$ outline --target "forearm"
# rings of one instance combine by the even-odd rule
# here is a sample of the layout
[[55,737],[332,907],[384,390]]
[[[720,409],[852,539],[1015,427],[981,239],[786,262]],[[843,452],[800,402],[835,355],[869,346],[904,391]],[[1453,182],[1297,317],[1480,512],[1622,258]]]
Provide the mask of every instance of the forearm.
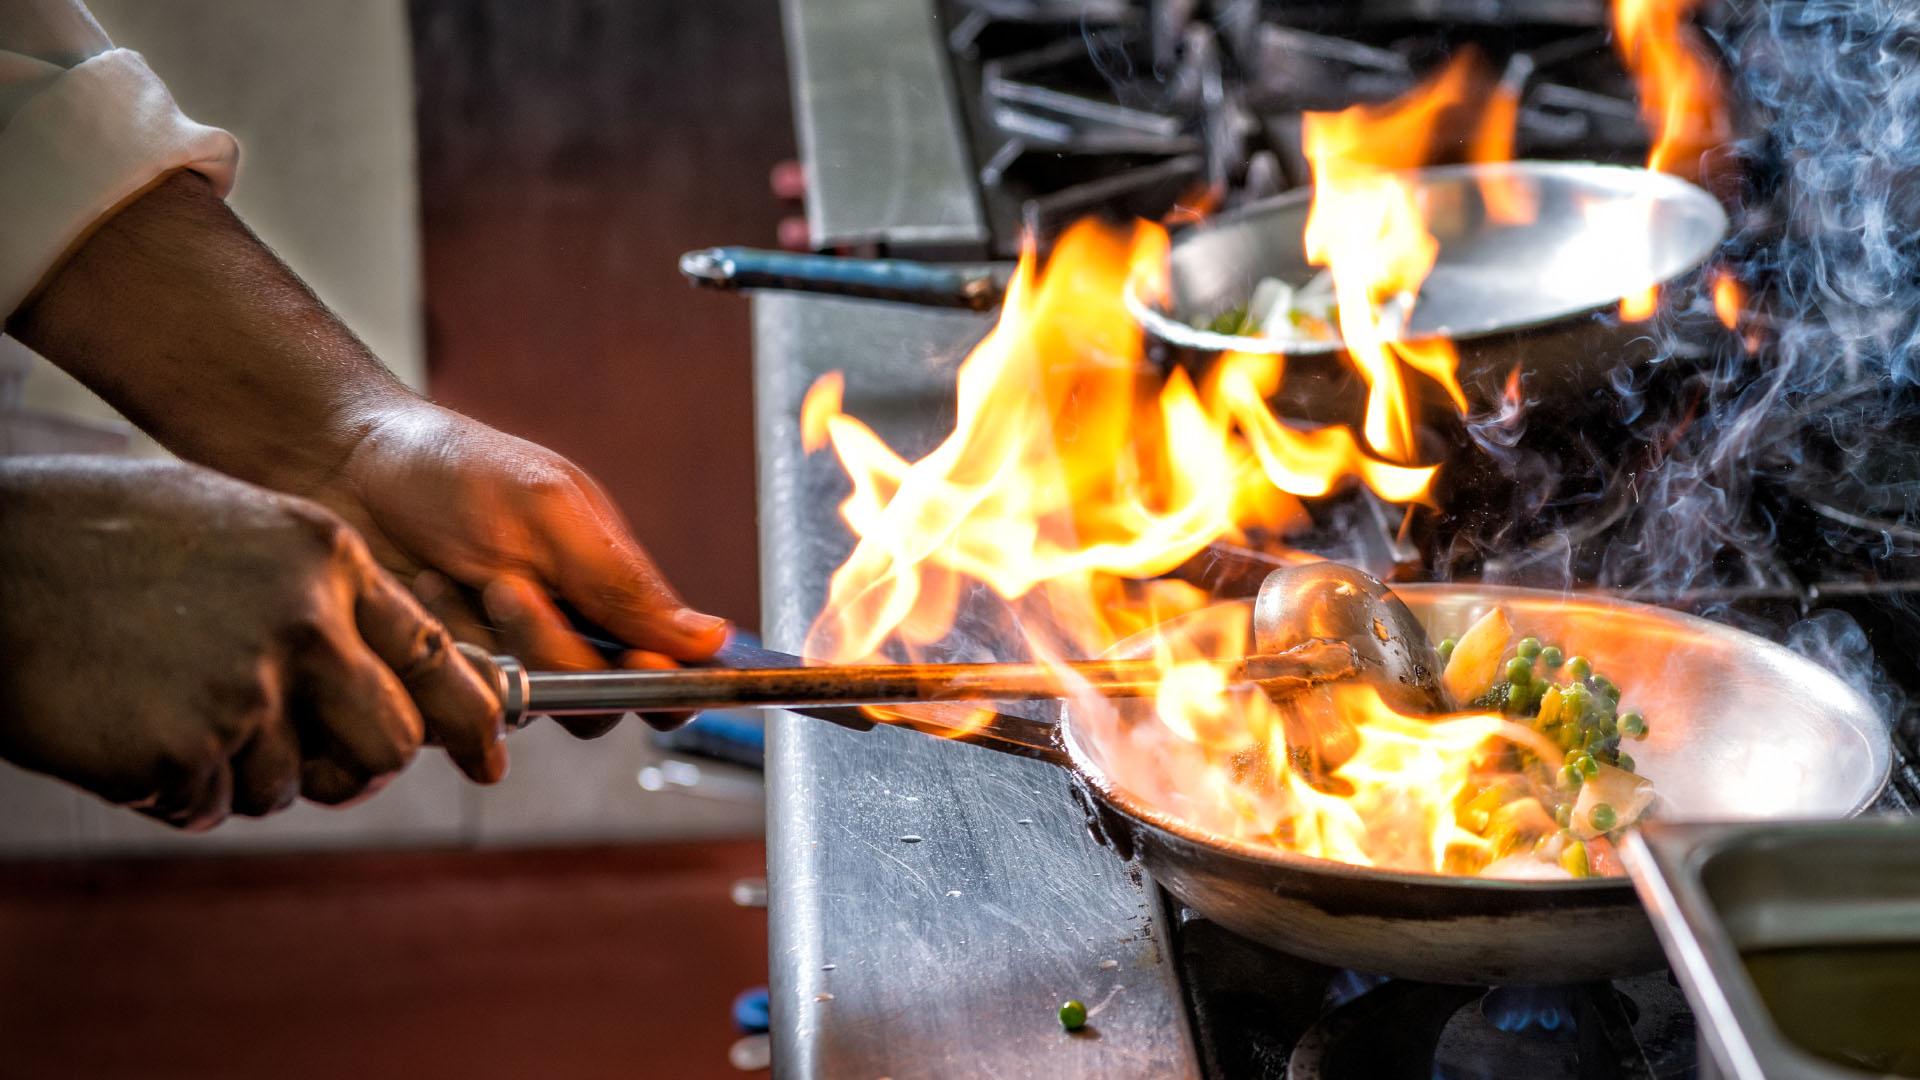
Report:
[[79,379],[180,457],[281,490],[300,491],[337,467],[383,407],[409,393],[271,251],[254,237],[198,174],[174,173],[118,211],[89,236],[8,323],[6,330]]

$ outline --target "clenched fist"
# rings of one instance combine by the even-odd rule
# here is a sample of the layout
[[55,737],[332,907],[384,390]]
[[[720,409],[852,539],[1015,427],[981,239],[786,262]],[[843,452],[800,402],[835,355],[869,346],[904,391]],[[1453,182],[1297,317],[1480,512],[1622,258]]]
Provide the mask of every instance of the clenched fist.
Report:
[[506,771],[497,704],[488,688],[455,652],[443,627],[374,562],[361,538],[330,510],[188,465],[71,458],[0,461],[0,755],[182,828],[206,828],[232,813],[261,816],[301,797],[332,805],[369,794],[409,762],[424,740],[442,744],[469,778],[490,783]]

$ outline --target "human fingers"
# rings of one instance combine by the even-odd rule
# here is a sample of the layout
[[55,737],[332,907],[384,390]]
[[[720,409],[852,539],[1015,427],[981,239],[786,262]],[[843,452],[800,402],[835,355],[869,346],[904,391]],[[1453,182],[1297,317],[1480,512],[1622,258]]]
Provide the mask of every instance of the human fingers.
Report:
[[683,660],[706,660],[726,641],[727,621],[688,607],[590,480],[584,479],[568,492],[572,505],[550,506],[543,523],[552,551],[551,564],[544,568],[554,591],[588,618],[619,637],[626,645]]
[[355,627],[372,652],[398,676],[422,718],[426,737],[444,747],[464,774],[478,783],[495,783],[505,775],[507,764],[500,706],[491,690],[453,647],[449,632],[392,578],[369,561],[362,569],[361,590],[355,601]]
[[[525,578],[506,576],[489,583],[482,593],[483,604],[507,650],[531,667],[564,670],[591,670],[606,666],[598,652],[580,637],[554,603],[542,590]],[[596,738],[615,727],[623,714],[610,713],[552,718],[578,738]]]

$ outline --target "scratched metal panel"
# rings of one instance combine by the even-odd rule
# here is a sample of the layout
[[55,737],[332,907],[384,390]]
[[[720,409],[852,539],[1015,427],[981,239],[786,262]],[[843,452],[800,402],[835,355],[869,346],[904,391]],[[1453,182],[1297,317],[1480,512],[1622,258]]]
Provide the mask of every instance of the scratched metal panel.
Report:
[[[1050,766],[888,728],[861,734],[781,712],[770,724],[768,829],[774,1055],[778,1076],[801,1078],[1029,1077],[1174,1078],[1199,1076],[1174,971],[1158,940],[1151,900],[1131,868],[1089,838],[1064,773]],[[771,646],[795,651],[850,540],[834,512],[847,487],[831,454],[801,455],[796,417],[801,397],[816,376],[835,367],[847,371],[846,407],[904,453],[924,453],[950,428],[953,364],[987,324],[983,316],[765,292],[754,301],[764,607]],[[1092,1030],[1076,1038],[1061,1032],[1054,1010],[1068,996],[1089,1004]]]
[[816,248],[876,244],[897,252],[926,248],[958,251],[984,248],[988,234],[962,132],[959,110],[933,4],[895,0],[783,0],[797,130],[808,184],[806,201],[811,242]]

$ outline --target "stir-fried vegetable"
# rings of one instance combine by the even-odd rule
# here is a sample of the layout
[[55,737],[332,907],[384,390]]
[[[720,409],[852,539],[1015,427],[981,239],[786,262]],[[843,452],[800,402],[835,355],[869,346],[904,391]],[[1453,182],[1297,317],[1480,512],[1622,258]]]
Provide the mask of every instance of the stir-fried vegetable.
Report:
[[1503,611],[1494,607],[1457,638],[1442,641],[1443,687],[1463,707],[1498,711],[1531,727],[1562,751],[1558,764],[1517,746],[1492,763],[1485,786],[1464,795],[1455,815],[1461,826],[1485,840],[1484,849],[1464,854],[1460,869],[1506,878],[1577,877],[1619,872],[1606,838],[1638,820],[1655,800],[1651,782],[1633,771],[1636,762],[1620,748],[1623,741],[1646,738],[1650,727],[1641,711],[1621,709],[1622,690],[1582,655],[1567,656],[1559,646],[1516,634]]
[[1481,698],[1491,690],[1500,672],[1502,657],[1512,636],[1512,629],[1503,610],[1496,607],[1488,611],[1460,636],[1447,661],[1441,680],[1443,688],[1451,695],[1454,701],[1465,704]]
[[1247,303],[1193,323],[1196,328],[1229,335],[1259,337],[1281,341],[1291,340],[1330,343],[1339,341],[1337,305],[1330,276],[1324,270],[1298,289],[1277,278],[1263,278],[1255,285]]

